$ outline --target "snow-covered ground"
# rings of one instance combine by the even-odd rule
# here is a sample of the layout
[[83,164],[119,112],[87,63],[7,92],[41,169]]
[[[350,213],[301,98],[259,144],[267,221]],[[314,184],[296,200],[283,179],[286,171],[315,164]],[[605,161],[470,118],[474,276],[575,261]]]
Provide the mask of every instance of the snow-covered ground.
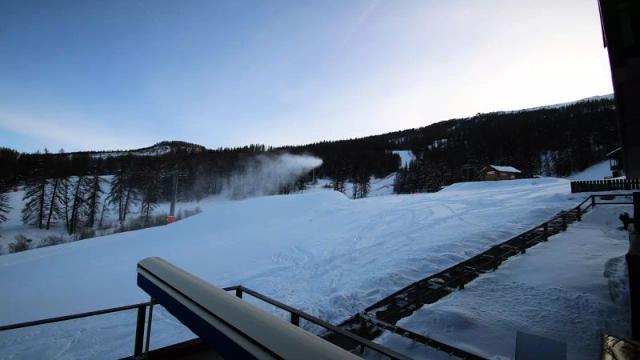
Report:
[[[546,337],[567,343],[568,359],[594,359],[599,357],[601,333],[629,336],[628,289],[624,256],[628,248],[628,233],[620,230],[619,213],[632,211],[632,206],[608,206],[601,205],[585,216],[583,222],[573,224],[568,231],[552,237],[549,242],[540,244],[528,250],[526,254],[511,258],[494,273],[486,274],[466,286],[464,290],[456,292],[434,304],[424,306],[411,317],[401,320],[397,325],[486,357],[499,356],[514,357],[516,332],[521,331]],[[393,334],[385,334],[376,341],[415,358],[448,358],[446,354],[438,353]]]
[[[135,284],[136,262],[148,256],[159,256],[218,286],[241,284],[334,323],[344,319],[405,285],[448,267],[547,219],[559,211],[575,205],[584,196],[570,194],[569,182],[563,179],[544,178],[493,182],[457,183],[438,193],[371,197],[354,201],[337,192],[321,191],[285,196],[271,196],[235,201],[201,201],[202,213],[171,225],[112,235],[9,255],[0,256],[0,280],[4,296],[0,296],[0,325],[145,301],[147,297]],[[0,333],[0,358],[31,358],[41,356],[61,358],[95,357],[110,358],[127,354],[132,345],[134,312],[51,326]],[[189,332],[162,311],[157,311],[152,344],[158,346],[188,338]]]
[[[394,194],[393,187],[396,175],[395,171],[384,178],[379,178],[371,177],[370,182],[370,189],[367,197],[385,196]],[[303,191],[306,193],[322,191],[331,191],[333,184],[330,179],[318,179],[317,183],[308,185],[307,189]],[[345,189],[344,194],[351,199],[353,192],[353,183],[347,181],[345,184]]]
[[[31,240],[30,245],[31,248],[39,247],[46,238],[54,236],[60,238],[65,242],[77,241],[77,234],[71,235],[68,234],[63,223],[59,220],[55,220],[49,229],[39,229],[35,227],[23,224],[21,217],[21,211],[24,205],[23,197],[25,191],[20,190],[7,193],[9,197],[10,212],[7,214],[8,220],[0,225],[0,255],[9,253],[9,244],[16,242],[16,236],[22,235]],[[95,229],[95,235],[100,236],[113,233],[116,230],[118,222],[118,215],[117,210],[112,207],[107,207],[102,217],[104,229]],[[194,211],[198,206],[198,202],[178,202],[176,208],[176,214],[180,214],[183,211]],[[170,203],[167,202],[158,204],[152,212],[153,215],[164,214],[169,214]],[[133,220],[140,215],[139,210],[139,206],[132,208],[127,221]],[[107,195],[110,187],[109,182],[110,176],[107,176],[103,185],[103,189]],[[107,196],[103,195],[103,200]]]
[[581,172],[572,175],[568,177],[571,180],[577,181],[580,180],[602,180],[608,178],[612,176],[610,168],[609,161],[603,161],[592,166],[588,168]]

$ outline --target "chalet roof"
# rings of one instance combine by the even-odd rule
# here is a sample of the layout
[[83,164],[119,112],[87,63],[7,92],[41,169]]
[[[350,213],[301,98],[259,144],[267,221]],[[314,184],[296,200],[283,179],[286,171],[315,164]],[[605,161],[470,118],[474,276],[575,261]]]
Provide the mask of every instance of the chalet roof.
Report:
[[488,165],[496,171],[506,173],[521,173],[521,171],[511,166],[504,166],[492,165]]
[[615,149],[605,155],[607,157],[609,157],[617,153],[622,150],[622,147],[619,147]]

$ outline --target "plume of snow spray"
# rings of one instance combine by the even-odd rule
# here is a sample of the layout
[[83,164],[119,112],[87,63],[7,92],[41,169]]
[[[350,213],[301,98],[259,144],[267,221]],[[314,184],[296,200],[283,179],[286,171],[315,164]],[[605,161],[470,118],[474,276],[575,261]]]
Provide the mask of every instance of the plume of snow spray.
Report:
[[248,160],[242,164],[240,169],[227,178],[223,186],[222,195],[226,197],[236,199],[273,194],[277,193],[283,186],[294,183],[299,178],[322,164],[322,160],[316,157],[307,155],[294,155],[286,153],[282,154],[262,154]]

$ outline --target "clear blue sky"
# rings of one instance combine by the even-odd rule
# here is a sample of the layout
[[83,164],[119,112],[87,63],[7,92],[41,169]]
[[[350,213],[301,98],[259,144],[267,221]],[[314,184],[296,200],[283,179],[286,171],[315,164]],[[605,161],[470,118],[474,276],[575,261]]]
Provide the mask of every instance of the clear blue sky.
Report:
[[562,102],[612,92],[606,51],[602,47],[596,0],[533,1],[491,0],[423,0],[213,1],[92,0],[64,1],[1,0],[0,5],[0,145],[30,152],[41,148],[75,150],[131,148],[146,146],[161,140],[185,140],[211,147],[264,143],[269,145],[300,144],[326,139],[349,138],[426,125],[441,120],[497,110],[509,110]]

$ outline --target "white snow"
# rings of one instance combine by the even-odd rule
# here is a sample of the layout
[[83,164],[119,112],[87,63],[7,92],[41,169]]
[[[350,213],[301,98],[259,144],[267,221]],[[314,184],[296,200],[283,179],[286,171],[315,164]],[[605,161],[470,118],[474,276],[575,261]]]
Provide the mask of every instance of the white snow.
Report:
[[[22,235],[31,240],[30,247],[33,248],[39,247],[46,238],[53,236],[62,238],[66,242],[76,241],[77,234],[73,235],[69,235],[65,229],[63,221],[55,218],[49,230],[44,229],[39,229],[35,227],[23,224],[21,218],[21,211],[24,205],[23,197],[25,192],[21,189],[8,193],[9,199],[9,203],[11,208],[7,216],[8,220],[0,225],[0,255],[9,254],[9,245],[14,242],[17,235]],[[107,207],[103,215],[103,229],[96,229],[96,236],[100,236],[113,233],[117,228],[117,210],[111,207]],[[179,214],[185,210],[194,210],[199,204],[195,202],[178,202],[176,208],[176,213]],[[170,203],[166,202],[157,204],[157,207],[151,212],[155,215],[169,213]],[[102,188],[104,192],[101,199],[103,202],[110,190],[110,181],[112,176],[102,176],[103,181]],[[139,210],[139,206],[132,208],[127,221],[133,220],[140,215]],[[76,179],[71,178],[73,182]]]
[[[569,359],[593,359],[599,357],[601,332],[622,336],[629,336],[628,291],[624,255],[628,248],[628,234],[619,229],[618,213],[632,210],[632,206],[619,206],[601,205],[585,216],[583,222],[571,225],[568,231],[552,237],[548,243],[543,243],[529,249],[527,253],[510,259],[495,272],[483,275],[465,287],[434,304],[425,306],[410,317],[400,321],[398,325],[485,357],[505,356],[514,356],[516,331],[522,331],[566,342]],[[447,358],[441,353],[435,353],[395,335],[386,334],[376,341],[415,358]]]
[[137,150],[119,151],[109,151],[93,153],[90,154],[90,157],[94,158],[98,158],[105,159],[110,157],[114,157],[127,155],[142,156],[158,156],[166,154],[171,152],[171,147],[167,145],[155,145],[150,147],[142,149]]
[[[395,179],[396,173],[394,172],[383,178],[379,178],[371,177],[370,182],[370,189],[367,197],[385,196],[394,194],[393,187]],[[316,184],[310,184],[303,192],[333,191],[333,182],[329,179],[318,179]],[[345,184],[345,189],[344,193],[347,197],[352,198],[353,190],[353,183],[347,181]]]
[[[569,180],[545,178],[455,184],[438,193],[384,196],[354,200],[334,191],[321,191],[285,196],[272,196],[235,201],[217,201],[213,199],[199,203],[204,212],[171,225],[117,234],[14,254],[0,256],[0,282],[4,291],[0,301],[0,325],[146,301],[147,297],[135,284],[136,262],[148,256],[159,256],[218,286],[242,284],[335,324],[398,289],[480,252],[515,235],[565,209],[575,205],[584,196],[570,194]],[[133,340],[133,323],[136,316],[132,313],[105,317],[42,328],[0,333],[0,358],[48,356],[62,358],[86,357],[111,358],[124,355]],[[157,311],[152,343],[156,346],[173,343],[189,337],[190,333],[163,311]]]
[[506,166],[490,165],[490,167],[499,172],[512,173],[521,173],[521,171],[511,166]]
[[606,178],[610,178],[612,175],[610,168],[609,161],[603,161],[586,169],[581,172],[575,173],[568,177],[571,180],[577,181],[582,180],[602,180]]
[[416,158],[412,151],[410,150],[395,150],[391,153],[399,155],[401,160],[401,167],[405,167],[409,166],[410,163],[416,159]]

